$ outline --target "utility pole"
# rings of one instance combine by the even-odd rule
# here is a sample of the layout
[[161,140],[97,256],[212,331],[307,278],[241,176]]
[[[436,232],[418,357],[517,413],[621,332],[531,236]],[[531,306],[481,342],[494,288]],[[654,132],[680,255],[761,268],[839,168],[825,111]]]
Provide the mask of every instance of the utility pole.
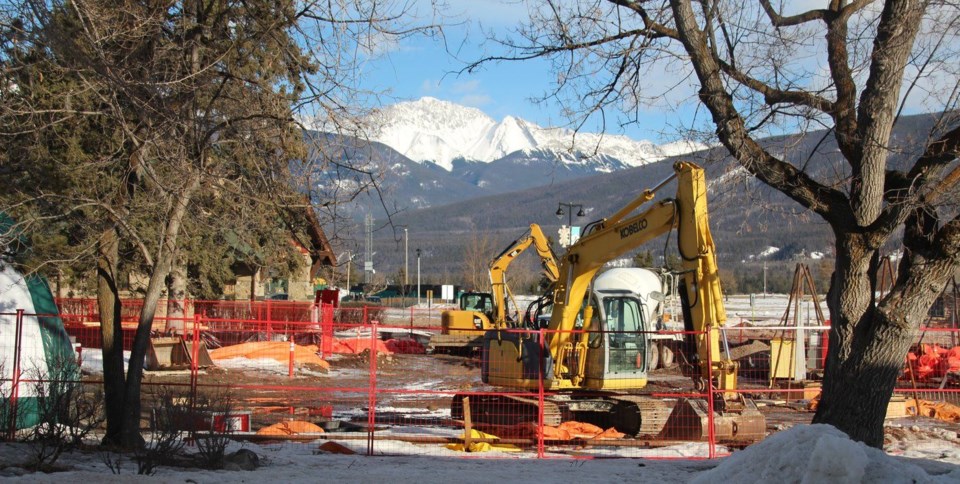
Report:
[[408,244],[409,240],[408,233],[408,229],[404,227],[404,243],[405,247],[404,266],[404,299],[406,295],[408,284],[409,265],[408,264]]
[[421,293],[420,288],[420,263],[421,249],[417,247],[416,251],[417,261],[417,301],[418,307],[420,304]]
[[764,261],[763,266],[763,293],[764,297],[766,297],[767,291],[767,263],[768,262]]

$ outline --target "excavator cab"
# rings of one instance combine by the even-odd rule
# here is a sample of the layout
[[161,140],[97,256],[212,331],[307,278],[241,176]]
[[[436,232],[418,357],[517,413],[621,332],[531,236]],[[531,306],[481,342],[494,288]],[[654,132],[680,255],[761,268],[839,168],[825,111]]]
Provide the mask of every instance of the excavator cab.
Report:
[[474,311],[488,314],[493,312],[493,301],[491,293],[469,292],[465,292],[460,297],[459,306],[460,310],[469,311]]
[[651,323],[645,319],[642,301],[630,294],[617,294],[603,297],[599,300],[593,297],[593,305],[596,309],[587,328],[588,332],[584,386],[588,388],[605,389],[636,388],[640,381],[647,381],[647,352],[649,346],[647,336]]
[[640,309],[640,301],[631,297],[612,297],[604,298],[602,306],[605,321],[604,330],[606,334],[608,359],[607,372],[607,378],[631,377],[646,371],[646,364],[645,351],[646,347],[645,334],[647,328]]
[[492,325],[494,309],[493,298],[490,293],[478,292],[465,292],[459,298],[459,311],[445,311],[442,315],[441,327],[444,334],[463,334],[477,336],[481,335],[480,331],[492,329]]

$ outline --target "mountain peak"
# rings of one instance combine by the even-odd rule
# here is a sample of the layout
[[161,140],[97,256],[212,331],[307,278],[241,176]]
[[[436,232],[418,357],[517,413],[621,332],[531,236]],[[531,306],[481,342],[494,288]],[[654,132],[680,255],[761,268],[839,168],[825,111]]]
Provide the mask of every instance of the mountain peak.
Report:
[[375,126],[373,139],[389,146],[412,160],[420,162],[433,162],[449,171],[453,169],[453,160],[460,158],[472,161],[491,162],[517,152],[549,151],[566,152],[576,156],[564,157],[564,163],[577,163],[601,157],[615,158],[627,166],[637,166],[664,158],[665,154],[652,143],[646,140],[636,141],[621,135],[577,133],[565,128],[545,128],[508,114],[499,123],[479,109],[465,106],[431,97],[424,97],[417,100],[401,102],[383,109],[371,121]]

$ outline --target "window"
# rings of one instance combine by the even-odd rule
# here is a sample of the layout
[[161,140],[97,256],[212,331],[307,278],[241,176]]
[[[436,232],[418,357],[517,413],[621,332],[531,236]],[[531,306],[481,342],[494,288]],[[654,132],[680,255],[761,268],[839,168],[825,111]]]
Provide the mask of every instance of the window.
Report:
[[641,308],[638,300],[628,297],[611,297],[604,298],[605,330],[607,334],[609,357],[608,373],[634,372],[645,369],[646,354],[645,325],[642,317]]

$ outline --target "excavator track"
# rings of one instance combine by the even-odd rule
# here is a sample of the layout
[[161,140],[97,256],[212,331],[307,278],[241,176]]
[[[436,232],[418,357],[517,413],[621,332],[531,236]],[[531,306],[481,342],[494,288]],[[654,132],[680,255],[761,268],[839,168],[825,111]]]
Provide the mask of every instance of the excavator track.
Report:
[[[523,423],[539,423],[539,399],[513,395],[463,394],[458,394],[453,397],[451,405],[451,417],[456,420],[462,420],[464,416],[464,398],[469,398],[471,422],[494,425],[515,425]],[[544,400],[543,413],[543,425],[556,426],[565,420],[564,409],[556,403],[549,400]]]
[[630,409],[634,409],[639,419],[639,428],[631,434],[637,437],[642,437],[653,438],[659,435],[664,427],[671,412],[672,412],[675,402],[669,401],[663,399],[637,395],[619,395],[610,397],[610,398],[618,402],[620,406],[624,407],[620,414],[624,414]]
[[[564,421],[575,420],[594,424],[604,428],[612,427],[630,436],[652,438],[660,433],[673,407],[672,402],[646,396],[610,394],[581,398],[572,398],[568,395],[553,395],[543,401],[543,425],[557,426]],[[461,421],[464,417],[463,398],[469,397],[471,420],[473,424],[511,425],[539,422],[539,400],[535,398],[514,395],[456,394],[451,405],[451,417]]]
[[[641,395],[619,394],[599,394],[587,397],[573,397],[568,394],[552,395],[543,401],[543,424],[556,427],[562,422],[572,420],[594,424],[602,428],[614,428],[630,437],[645,439],[676,441],[703,441],[709,438],[709,412],[704,399],[664,399]],[[451,407],[451,417],[461,421],[464,417],[463,400],[469,396],[472,424],[507,426],[539,422],[539,399],[515,395],[458,394],[454,397]],[[765,432],[765,420],[752,402],[747,399],[745,409],[714,414],[715,436],[718,441],[749,444],[763,439]]]

